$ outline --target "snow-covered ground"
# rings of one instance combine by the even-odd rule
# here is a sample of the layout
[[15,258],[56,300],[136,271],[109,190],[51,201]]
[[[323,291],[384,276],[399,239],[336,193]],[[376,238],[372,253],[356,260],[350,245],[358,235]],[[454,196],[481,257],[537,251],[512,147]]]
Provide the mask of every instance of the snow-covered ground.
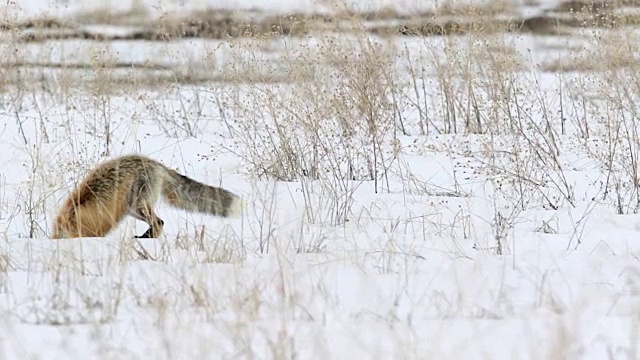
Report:
[[[637,359],[640,336],[640,209],[638,173],[640,76],[633,64],[637,51],[634,31],[590,29],[574,37],[505,34],[477,37],[377,38],[347,34],[326,34],[296,38],[262,39],[97,42],[77,40],[16,43],[3,36],[0,77],[0,253],[0,359]],[[162,204],[156,210],[166,223],[162,238],[133,241],[147,226],[129,218],[105,238],[49,240],[52,219],[65,196],[89,169],[105,159],[128,153],[145,154],[195,179],[232,190],[245,198],[247,206],[241,219],[226,219],[176,210]],[[235,1],[99,1],[17,1],[6,6],[11,16],[63,15],[94,7],[127,10],[133,4],[160,12],[203,7],[238,7]],[[240,7],[292,12],[324,6],[311,1],[244,1]],[[426,9],[438,5],[433,1],[360,1],[360,5]],[[207,82],[171,82],[171,75],[196,73]],[[559,73],[548,70],[559,64],[600,70]],[[157,68],[109,68],[107,63],[135,63]],[[47,68],[25,65],[14,72],[5,64],[49,64]],[[56,64],[88,64],[96,67],[57,68]],[[140,246],[152,256],[148,261],[139,257]],[[162,74],[162,82],[141,81]]]

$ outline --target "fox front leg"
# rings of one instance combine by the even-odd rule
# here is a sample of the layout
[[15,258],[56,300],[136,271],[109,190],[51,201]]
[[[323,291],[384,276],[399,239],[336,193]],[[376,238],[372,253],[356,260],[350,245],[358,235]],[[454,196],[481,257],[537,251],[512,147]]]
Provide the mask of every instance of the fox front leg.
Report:
[[152,225],[150,225],[148,229],[141,235],[139,236],[135,236],[135,238],[157,238],[161,235],[163,226],[164,225],[164,221],[160,219],[159,218],[156,226]]

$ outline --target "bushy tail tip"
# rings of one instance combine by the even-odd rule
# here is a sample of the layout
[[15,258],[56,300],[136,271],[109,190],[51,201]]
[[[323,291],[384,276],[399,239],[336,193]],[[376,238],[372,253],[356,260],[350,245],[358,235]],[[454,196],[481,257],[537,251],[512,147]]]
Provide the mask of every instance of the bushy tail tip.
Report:
[[246,202],[242,197],[238,196],[236,196],[232,201],[227,212],[227,216],[230,217],[236,218],[241,217],[243,213],[247,206]]

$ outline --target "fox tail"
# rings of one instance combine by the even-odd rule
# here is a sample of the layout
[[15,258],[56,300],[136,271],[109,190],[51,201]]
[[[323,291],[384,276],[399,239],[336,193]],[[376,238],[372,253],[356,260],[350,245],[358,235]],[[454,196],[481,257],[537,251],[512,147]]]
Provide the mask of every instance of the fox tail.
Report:
[[241,197],[225,189],[204,184],[181,174],[168,168],[168,179],[163,183],[162,193],[166,201],[171,205],[177,208],[189,211],[203,213],[225,217],[240,217],[244,204]]

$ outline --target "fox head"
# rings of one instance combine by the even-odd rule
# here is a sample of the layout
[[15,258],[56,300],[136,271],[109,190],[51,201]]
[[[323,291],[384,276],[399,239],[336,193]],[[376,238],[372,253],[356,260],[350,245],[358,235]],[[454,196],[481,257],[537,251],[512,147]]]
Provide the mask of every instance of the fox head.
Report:
[[76,214],[75,207],[72,200],[68,199],[63,205],[64,212],[62,210],[55,220],[53,226],[51,239],[59,239],[77,237],[78,235],[78,230]]
[[54,239],[72,238],[77,231],[72,231],[76,228],[74,219],[71,217],[59,216],[55,221],[53,225],[53,229],[51,238]]

